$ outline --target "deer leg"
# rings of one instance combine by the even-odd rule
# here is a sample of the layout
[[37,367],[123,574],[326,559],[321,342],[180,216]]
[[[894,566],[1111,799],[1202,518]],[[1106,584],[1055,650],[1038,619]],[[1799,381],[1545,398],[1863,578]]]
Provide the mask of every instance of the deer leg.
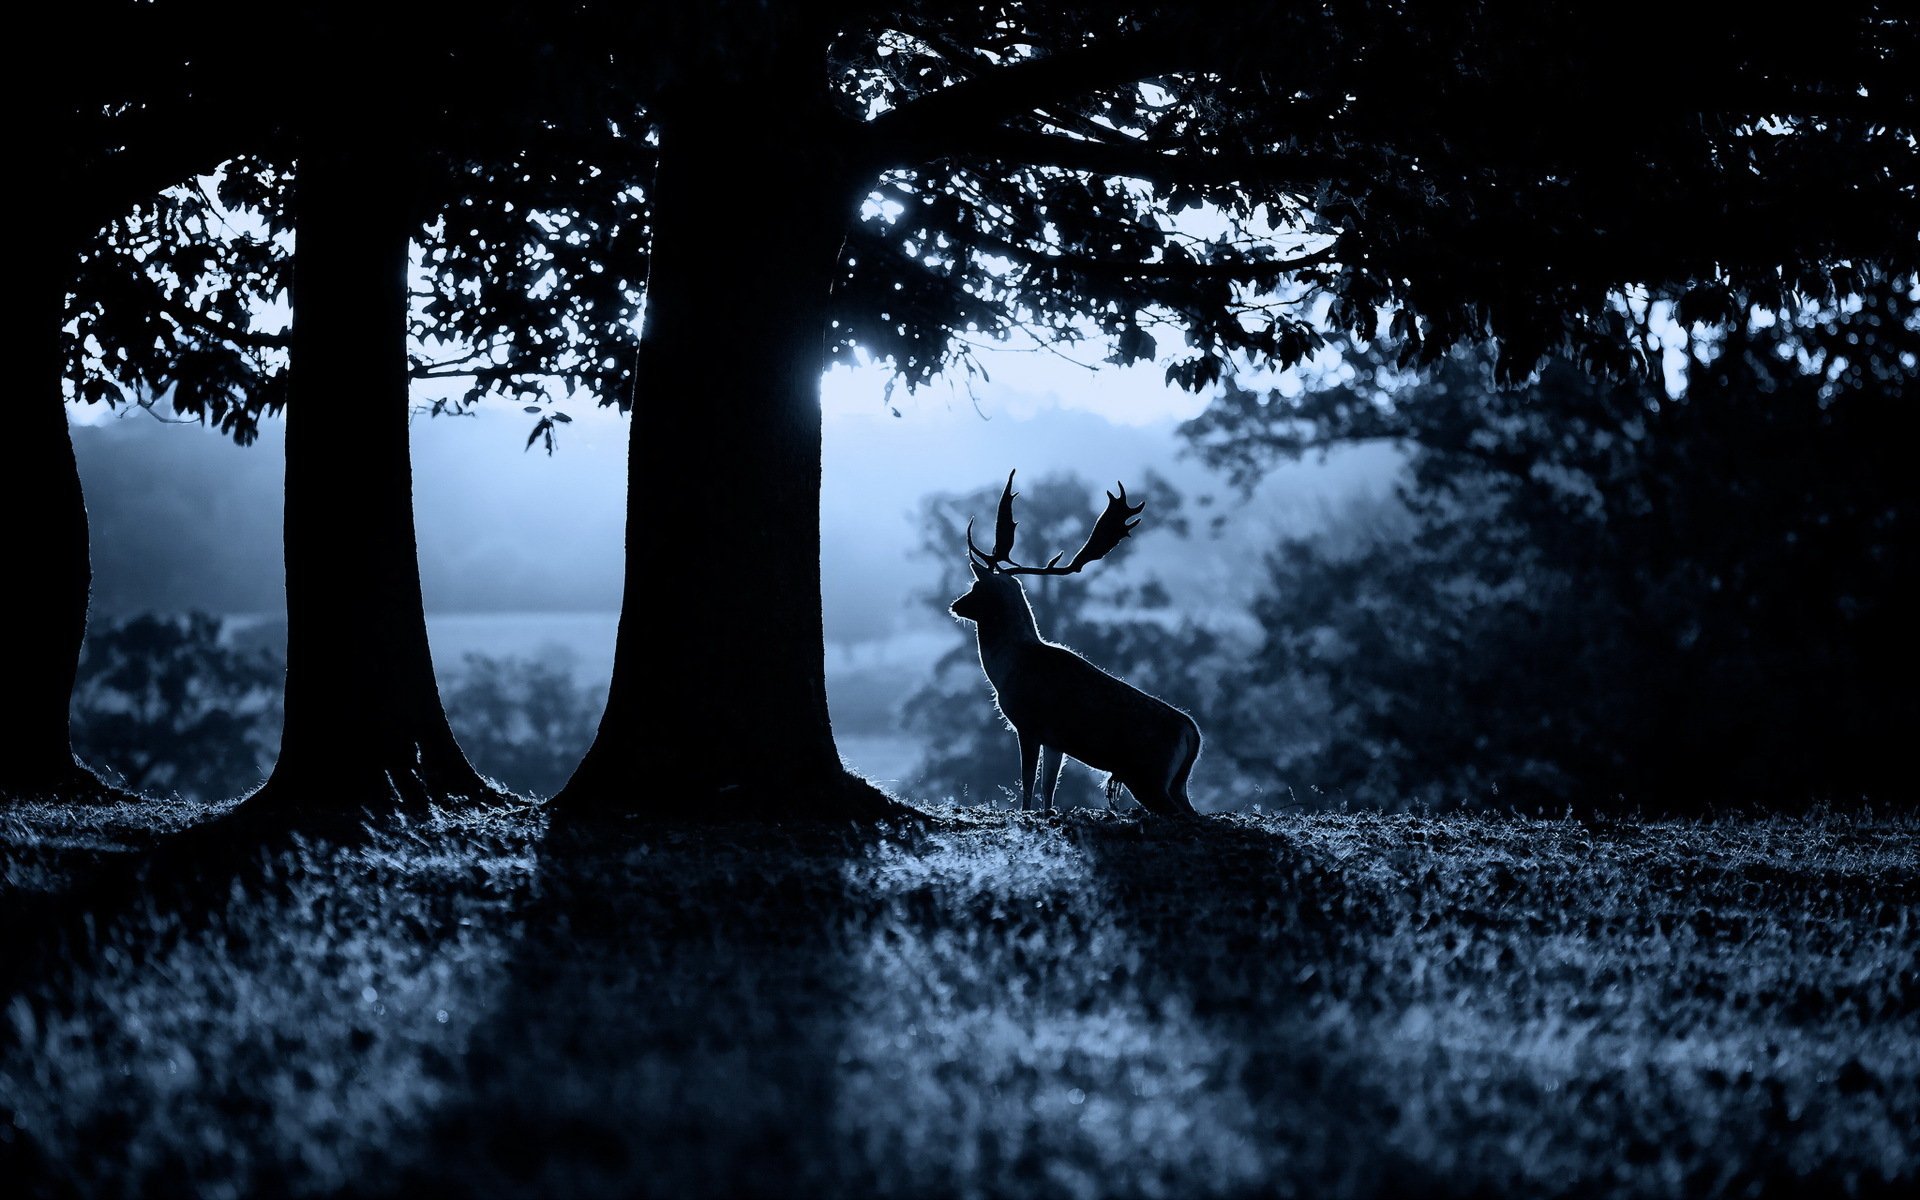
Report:
[[1188,795],[1188,785],[1193,767],[1200,749],[1200,736],[1197,728],[1190,723],[1186,735],[1182,739],[1181,754],[1176,763],[1165,786],[1173,814],[1188,817],[1198,816]]
[[1138,802],[1150,812],[1163,817],[1185,818],[1197,815],[1186,795],[1184,770],[1164,779],[1155,779],[1136,788],[1132,783],[1128,785]]
[[1019,734],[1019,745],[1021,760],[1021,796],[1020,811],[1027,812],[1031,803],[1037,763],[1040,751],[1040,745],[1023,734]]
[[1043,807],[1045,811],[1051,812],[1053,808],[1053,801],[1063,760],[1062,752],[1055,747],[1042,745],[1040,759],[1041,767],[1041,786]]

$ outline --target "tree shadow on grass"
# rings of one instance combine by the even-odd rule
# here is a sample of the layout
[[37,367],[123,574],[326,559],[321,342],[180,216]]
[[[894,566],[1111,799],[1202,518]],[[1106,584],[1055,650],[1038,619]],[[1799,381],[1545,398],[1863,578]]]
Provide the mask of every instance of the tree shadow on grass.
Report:
[[1184,1015],[1217,1047],[1202,1088],[1243,1098],[1249,1111],[1242,1122],[1272,1192],[1328,1195],[1445,1194],[1445,1182],[1391,1149],[1389,1135],[1399,1118],[1399,1104],[1369,1078],[1351,1011],[1356,995],[1366,993],[1367,960],[1355,947],[1355,935],[1378,918],[1351,899],[1338,875],[1272,821],[1224,814],[1187,822],[1078,810],[1063,818],[1063,828],[1089,864],[1117,925],[1139,948],[1141,965],[1131,981],[1146,1008]]
[[67,955],[48,953],[42,967],[0,1011],[0,1154],[22,1164],[10,1178],[34,1194],[324,1194],[353,1189],[362,1161],[384,1161],[388,1145],[407,1140],[441,1099],[443,1079],[484,996],[494,993],[512,895],[523,886],[540,822],[522,810],[356,826],[350,838],[289,837],[287,848],[234,846],[246,862],[208,861],[194,883],[135,894]]
[[523,907],[518,945],[492,1015],[474,1032],[454,1080],[460,1098],[439,1112],[414,1161],[394,1165],[396,1192],[411,1195],[671,1195],[792,1196],[829,1191],[836,1066],[849,1004],[844,925],[853,904],[846,867],[886,834],[880,826],[820,822],[657,825],[555,816]]
[[[190,917],[224,901],[235,887],[257,883],[276,854],[292,845],[290,826],[250,832],[245,840],[234,835],[239,807],[137,799],[117,805],[95,805],[60,801],[18,806],[8,812],[6,834],[0,838],[0,998],[56,983],[61,975],[85,968],[93,949],[112,931],[131,920],[149,924],[157,912],[178,911]],[[363,833],[357,824],[344,835],[357,840]]]
[[[59,986],[75,973],[87,971],[94,950],[131,926],[145,928],[164,917],[177,918],[186,931],[200,930],[238,894],[258,892],[285,871],[288,857],[318,846],[348,852],[429,817],[427,810],[277,810],[245,799],[227,805],[144,800],[108,807],[55,803],[16,813],[0,844],[0,998]],[[137,936],[124,939],[123,951],[139,956],[148,949]]]

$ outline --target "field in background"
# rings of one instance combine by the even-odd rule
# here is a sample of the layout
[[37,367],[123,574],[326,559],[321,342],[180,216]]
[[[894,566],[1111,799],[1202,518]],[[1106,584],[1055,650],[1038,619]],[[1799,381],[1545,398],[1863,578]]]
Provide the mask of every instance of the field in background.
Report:
[[[849,646],[835,644],[826,648],[827,681],[837,743],[848,768],[891,787],[908,779],[922,752],[921,740],[899,733],[894,719],[905,699],[926,682],[935,659],[952,643],[953,632],[943,629],[892,636]],[[467,655],[543,660],[564,667],[575,683],[594,692],[596,705],[603,702],[611,670],[618,612],[504,612],[500,613],[432,613],[428,618],[430,643],[444,694],[459,680]],[[284,620],[278,615],[234,614],[226,618],[230,639],[285,650]],[[983,679],[980,702],[991,703]],[[458,726],[461,714],[450,713]]]
[[[194,895],[100,917],[85,948],[55,957],[0,1005],[0,1152],[18,1194],[956,1195],[1021,1197],[1468,1194],[1706,1196],[1905,1193],[1920,1174],[1920,825],[1910,816],[1641,823],[1342,815],[1212,817],[1188,826],[1085,811],[1050,820],[942,808],[921,828],[565,829],[533,808],[388,830],[355,847],[308,840],[238,887],[220,872]],[[89,866],[205,814],[159,804],[129,809],[20,808],[0,816],[0,907],[46,912]]]

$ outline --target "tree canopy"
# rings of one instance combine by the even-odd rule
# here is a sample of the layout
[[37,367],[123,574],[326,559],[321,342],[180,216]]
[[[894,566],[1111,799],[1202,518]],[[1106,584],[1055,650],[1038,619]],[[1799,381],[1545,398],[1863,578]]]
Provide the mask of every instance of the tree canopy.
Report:
[[[409,107],[388,114],[437,155],[413,317],[417,376],[461,381],[464,400],[490,393],[541,399],[547,379],[606,404],[631,400],[634,329],[647,269],[648,199],[661,119],[732,87],[748,121],[801,99],[764,86],[770,56],[812,59],[823,144],[869,182],[826,308],[829,362],[882,359],[911,386],[969,361],[972,348],[1012,335],[1063,345],[1090,339],[1114,362],[1166,361],[1170,381],[1203,387],[1249,363],[1295,362],[1334,335],[1392,335],[1408,360],[1431,360],[1461,339],[1496,341],[1504,379],[1523,378],[1550,350],[1608,371],[1645,367],[1646,342],[1612,300],[1625,287],[1676,298],[1689,318],[1726,319],[1736,294],[1760,301],[1848,291],[1862,265],[1915,266],[1915,31],[1881,4],[1842,0],[1815,22],[1753,22],[1729,5],[1668,6],[1643,23],[1630,7],[1451,5],[1443,12],[1367,0],[1313,6],[1073,5],[704,6],[699,16],[589,3],[431,23],[435,5],[383,6],[366,30],[411,39],[390,57]],[[113,301],[82,303],[101,345],[85,395],[105,399],[102,361],[228,426],[240,397],[272,404],[275,388],[208,281],[208,247],[245,245],[209,232],[210,208],[188,190],[123,222],[117,243],[171,283],[170,328],[114,326],[170,306],[97,277],[85,288]],[[291,169],[294,100],[232,130],[229,146]],[[250,159],[223,177],[223,206],[273,214],[285,205],[280,183]],[[258,303],[284,284],[257,249],[218,271]],[[750,190],[760,211],[778,211],[784,184],[747,159],[727,186]],[[281,32],[308,37],[319,16],[298,11]],[[714,226],[698,239],[754,238],[753,229]],[[158,122],[188,101],[143,101]]]
[[[193,3],[80,6],[82,16],[126,17],[113,36],[162,33],[125,81],[53,94],[89,178],[168,166],[147,191],[113,191],[77,302],[82,396],[112,398],[115,382],[161,390],[244,438],[258,407],[276,402],[277,346],[252,315],[281,288],[287,197],[319,150],[349,152],[327,203],[374,206],[415,242],[412,363],[367,359],[384,396],[395,368],[540,402],[533,438],[555,429],[549,382],[635,411],[627,596],[610,707],[576,792],[632,797],[658,783],[645,766],[684,746],[689,796],[837,774],[821,679],[818,604],[818,377],[834,361],[881,360],[911,387],[970,363],[977,342],[1024,335],[1059,348],[1085,340],[1113,362],[1164,361],[1171,382],[1200,389],[1252,367],[1297,363],[1330,339],[1384,340],[1401,365],[1439,362],[1460,343],[1491,345],[1501,382],[1525,380],[1550,354],[1614,377],[1650,373],[1657,341],[1638,315],[1669,302],[1683,324],[1737,320],[1746,304],[1836,303],[1877,276],[1919,268],[1914,21],[1873,0],[1833,0],[1815,21],[1759,21],[1729,3],[1644,7],[1338,0],[1316,5],[956,3],[450,6],[409,0],[397,4],[294,5],[253,26],[224,23]],[[676,729],[648,725],[642,699],[655,676],[704,679]],[[272,97],[235,85],[265,45],[304,46]],[[647,563],[707,561],[715,604],[654,585]],[[140,199],[228,157],[218,205],[194,189]],[[654,522],[643,506],[651,489],[672,488],[697,520]],[[224,209],[250,212],[261,237],[221,240]],[[388,429],[381,471],[403,469]],[[771,590],[789,599],[773,616],[757,599]]]
[[860,132],[886,170],[872,211],[851,240],[847,277],[836,287],[837,353],[863,346],[917,380],[966,349],[968,336],[1026,331],[1051,342],[1102,332],[1121,363],[1169,354],[1171,380],[1204,385],[1245,361],[1294,362],[1332,333],[1393,334],[1410,358],[1431,359],[1460,339],[1497,341],[1506,378],[1524,377],[1549,350],[1607,369],[1632,368],[1644,347],[1610,301],[1625,286],[1679,297],[1690,316],[1727,316],[1734,292],[1764,300],[1797,292],[1829,297],[1852,287],[1851,266],[1915,264],[1915,31],[1878,4],[1842,3],[1815,22],[1754,22],[1727,5],[1666,6],[1647,23],[1629,6],[1448,5],[1445,9],[1363,1],[1310,6],[1085,6],[899,7],[869,29],[834,42],[843,91],[875,114]]

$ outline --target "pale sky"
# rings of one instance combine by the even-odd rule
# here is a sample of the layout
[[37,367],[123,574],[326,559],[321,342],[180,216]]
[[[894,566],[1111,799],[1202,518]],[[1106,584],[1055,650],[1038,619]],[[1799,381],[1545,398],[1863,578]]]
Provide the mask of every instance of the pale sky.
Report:
[[[1147,469],[1160,471],[1188,493],[1217,488],[1217,481],[1181,452],[1175,426],[1200,411],[1206,400],[1166,386],[1160,367],[1088,369],[1046,351],[1000,350],[981,354],[990,379],[892,392],[890,411],[884,369],[835,370],[824,381],[823,577],[829,609],[882,625],[907,617],[914,593],[938,581],[943,565],[918,557],[917,509],[926,493],[995,487],[1016,467],[1026,479],[1068,471],[1101,488],[1123,479],[1135,493]],[[416,513],[428,608],[439,611],[540,610],[606,611],[618,608],[623,543],[627,421],[611,408],[572,404],[554,456],[521,449],[534,419],[516,404],[491,402],[472,418],[418,418],[413,425]],[[260,581],[235,579],[231,603],[206,596],[208,572],[150,589],[147,577],[172,553],[188,564],[223,542],[227,572],[278,572],[279,422],[252,448],[238,451],[199,426],[161,426],[133,411],[123,425],[76,438],[102,553],[124,544],[140,553],[140,578],[116,581],[114,562],[102,562],[98,598],[108,608],[215,606],[240,611],[264,608]],[[1365,452],[1286,468],[1248,505],[1233,503],[1223,545],[1192,550],[1193,596],[1208,603],[1252,583],[1259,554],[1281,534],[1315,524],[1343,495],[1384,487],[1392,453]],[[175,449],[150,467],[183,476],[147,481],[138,501],[103,446],[156,437]],[[156,494],[189,510],[201,492],[206,518],[150,520]],[[77,426],[116,422],[105,406],[70,406]]]

